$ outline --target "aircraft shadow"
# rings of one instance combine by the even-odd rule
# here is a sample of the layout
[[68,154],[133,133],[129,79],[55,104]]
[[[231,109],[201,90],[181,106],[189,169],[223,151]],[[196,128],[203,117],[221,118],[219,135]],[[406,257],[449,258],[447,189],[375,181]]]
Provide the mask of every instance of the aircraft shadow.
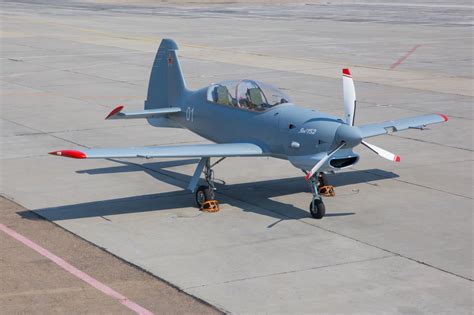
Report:
[[[142,171],[158,180],[180,188],[183,190],[97,201],[33,210],[39,215],[53,221],[92,217],[101,217],[119,214],[178,209],[195,206],[194,194],[190,194],[186,189],[191,176],[165,169],[165,168],[198,163],[197,159],[192,159],[176,161],[165,161],[141,164],[113,159],[108,159],[120,165],[111,167],[91,169],[77,171],[77,173],[94,175],[103,174],[133,172]],[[228,204],[247,211],[276,218],[278,220],[267,227],[270,228],[284,220],[300,219],[309,217],[309,211],[298,208],[293,205],[271,199],[275,197],[304,192],[310,192],[309,187],[302,176],[281,179],[274,179],[255,182],[234,184],[217,184],[219,200],[222,205]],[[371,182],[398,177],[397,174],[377,169],[372,169],[361,171],[349,171],[329,176],[329,180],[335,187],[354,184]],[[354,215],[354,212],[330,212],[325,217],[333,217]],[[19,212],[22,217],[31,218],[27,211]]]

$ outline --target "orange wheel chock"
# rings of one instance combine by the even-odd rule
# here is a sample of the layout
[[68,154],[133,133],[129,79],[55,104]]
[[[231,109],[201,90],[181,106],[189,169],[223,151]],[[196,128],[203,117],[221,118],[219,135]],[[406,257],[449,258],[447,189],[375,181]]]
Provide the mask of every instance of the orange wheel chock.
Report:
[[201,207],[201,211],[213,213],[213,212],[217,212],[220,210],[219,205],[217,200],[207,200],[209,201],[205,201]]
[[329,197],[333,197],[335,196],[335,192],[334,187],[330,185],[325,185],[327,186],[323,186],[319,187],[319,192],[322,196]]

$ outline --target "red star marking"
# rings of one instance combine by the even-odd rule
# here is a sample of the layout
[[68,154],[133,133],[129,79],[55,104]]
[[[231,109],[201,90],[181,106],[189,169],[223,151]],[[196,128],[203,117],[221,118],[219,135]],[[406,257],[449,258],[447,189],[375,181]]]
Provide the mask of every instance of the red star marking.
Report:
[[172,65],[173,63],[173,59],[171,55],[169,55],[167,60],[168,64],[168,65]]

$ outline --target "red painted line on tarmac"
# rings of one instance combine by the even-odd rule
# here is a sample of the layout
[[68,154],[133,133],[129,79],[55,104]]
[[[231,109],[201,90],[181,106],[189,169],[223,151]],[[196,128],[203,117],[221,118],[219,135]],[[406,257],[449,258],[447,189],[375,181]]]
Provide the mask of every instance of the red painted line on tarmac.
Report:
[[121,294],[73,266],[64,260],[20,234],[4,225],[0,223],[0,230],[37,252],[43,256],[49,259],[68,272],[102,292],[115,299],[128,308],[138,314],[143,315],[153,315],[153,313],[130,300]]
[[392,70],[398,66],[403,62],[412,54],[422,45],[416,45],[403,56],[390,66],[390,70]]

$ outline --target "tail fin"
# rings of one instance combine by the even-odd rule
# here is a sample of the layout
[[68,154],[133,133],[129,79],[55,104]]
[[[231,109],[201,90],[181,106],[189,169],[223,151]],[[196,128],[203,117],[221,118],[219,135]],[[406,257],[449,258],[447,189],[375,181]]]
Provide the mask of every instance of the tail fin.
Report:
[[147,96],[147,100],[145,102],[145,110],[167,107],[173,107],[178,105],[177,102],[186,90],[186,86],[180,67],[176,51],[178,48],[177,44],[172,39],[163,39],[156,55],[153,65],[150,77]]

